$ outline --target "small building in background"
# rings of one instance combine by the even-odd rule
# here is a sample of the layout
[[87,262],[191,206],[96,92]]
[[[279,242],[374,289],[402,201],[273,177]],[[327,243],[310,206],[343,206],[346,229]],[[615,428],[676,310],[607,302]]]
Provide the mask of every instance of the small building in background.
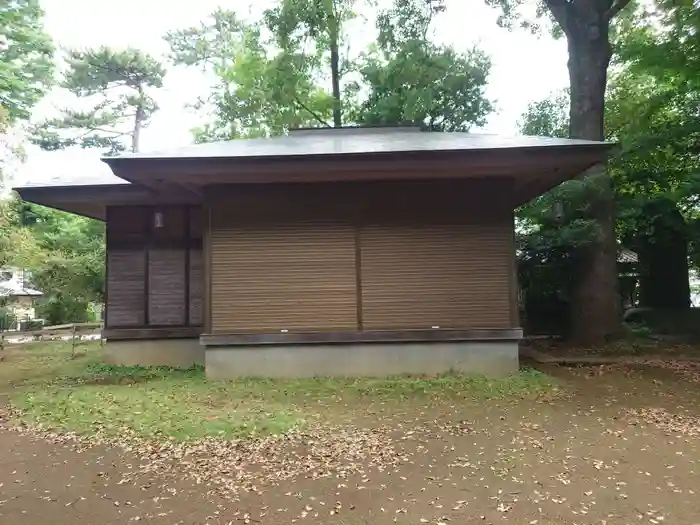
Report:
[[619,247],[617,257],[619,285],[623,311],[636,307],[638,302],[639,268],[638,270],[639,258],[637,253],[624,247]]
[[0,299],[3,311],[0,315],[0,330],[21,330],[24,324],[36,320],[35,301],[44,295],[41,291],[26,286],[26,282],[29,278],[28,272],[22,268],[7,267],[0,270]]

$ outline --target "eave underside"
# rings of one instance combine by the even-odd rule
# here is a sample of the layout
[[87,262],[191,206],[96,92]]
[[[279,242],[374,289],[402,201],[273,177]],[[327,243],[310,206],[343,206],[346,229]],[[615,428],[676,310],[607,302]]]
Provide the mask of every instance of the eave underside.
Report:
[[62,186],[18,188],[18,192],[24,200],[104,221],[106,206],[168,204],[200,204],[207,187],[222,185],[411,180],[512,178],[514,182],[510,198],[514,209],[563,182],[573,178],[604,160],[608,147],[572,147],[466,152],[438,152],[376,156],[358,155],[342,157],[249,159],[205,158],[201,159],[115,159],[111,165],[115,174],[131,184],[84,186]]

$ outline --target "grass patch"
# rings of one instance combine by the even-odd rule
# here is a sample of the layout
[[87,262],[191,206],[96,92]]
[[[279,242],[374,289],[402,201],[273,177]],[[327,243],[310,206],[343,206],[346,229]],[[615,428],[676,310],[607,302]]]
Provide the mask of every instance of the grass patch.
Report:
[[76,347],[74,356],[71,342],[39,342],[8,346],[0,354],[0,393],[25,385],[38,384],[43,384],[67,377],[78,376],[84,373],[87,367],[100,361],[99,342],[89,341],[82,342]]
[[90,435],[96,433],[114,437],[129,435],[153,439],[189,440],[207,437],[236,438],[284,433],[311,420],[326,422],[339,415],[344,417],[362,413],[369,404],[377,402],[407,403],[416,400],[424,404],[450,399],[518,399],[538,397],[551,391],[555,385],[551,377],[530,368],[510,377],[498,379],[481,376],[447,375],[436,377],[407,377],[336,379],[324,378],[289,380],[251,378],[232,381],[207,381],[202,367],[179,370],[163,367],[131,367],[107,365],[99,362],[99,347],[93,347],[80,359],[70,359],[64,349],[54,346],[37,350],[25,350],[26,363],[21,366],[15,364],[15,371],[29,372],[29,377],[15,377],[18,387],[12,397],[13,404],[20,409],[20,420],[56,429]]
[[25,392],[15,400],[26,421],[81,434],[99,433],[113,437],[131,433],[144,438],[163,438],[186,440],[208,437],[232,438],[284,433],[303,422],[300,416],[287,407],[261,403],[241,403],[240,399],[213,397],[204,380],[183,376],[127,385],[84,385],[71,389]]

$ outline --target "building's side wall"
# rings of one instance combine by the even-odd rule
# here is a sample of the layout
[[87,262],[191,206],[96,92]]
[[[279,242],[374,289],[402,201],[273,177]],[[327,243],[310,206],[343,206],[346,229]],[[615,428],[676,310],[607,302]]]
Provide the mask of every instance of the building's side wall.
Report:
[[464,181],[322,184],[236,187],[235,192],[218,187],[210,194],[211,220],[211,333],[216,334],[383,330],[513,328],[512,297],[513,246],[510,179],[498,179],[491,181]]
[[[110,206],[107,211],[107,261],[105,335],[108,340],[108,356],[111,361],[134,365],[140,342],[126,340],[120,345],[113,344],[120,340],[148,337],[149,343],[143,343],[143,358],[139,364],[190,364],[203,361],[203,353],[200,349],[198,357],[193,360],[191,354],[196,345],[203,321],[202,217],[199,206]],[[164,341],[160,347],[154,338],[181,338],[184,333],[190,336],[189,344],[177,341]]]

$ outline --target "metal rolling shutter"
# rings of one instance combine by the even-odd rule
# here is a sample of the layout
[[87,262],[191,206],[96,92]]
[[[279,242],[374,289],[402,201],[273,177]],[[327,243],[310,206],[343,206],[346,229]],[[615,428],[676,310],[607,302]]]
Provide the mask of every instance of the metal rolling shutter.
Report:
[[214,222],[211,237],[211,277],[212,333],[345,331],[357,329],[355,228],[347,221],[305,221],[290,217],[271,220],[245,220],[233,225]]
[[364,226],[361,231],[362,308],[364,329],[430,329],[435,326],[445,329],[500,328],[510,327],[510,255],[512,234],[508,224],[438,224],[426,226],[414,224],[391,223]]

